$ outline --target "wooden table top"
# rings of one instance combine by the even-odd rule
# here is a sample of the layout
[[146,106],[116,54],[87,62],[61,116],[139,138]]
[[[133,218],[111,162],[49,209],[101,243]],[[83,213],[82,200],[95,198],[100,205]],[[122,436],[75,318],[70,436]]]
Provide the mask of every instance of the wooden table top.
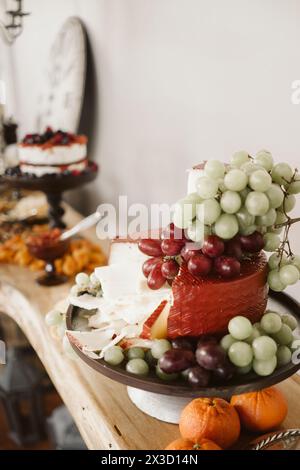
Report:
[[[49,288],[39,286],[34,281],[36,274],[32,273],[27,269],[14,266],[0,265],[0,310],[15,320],[27,337],[46,369],[53,383],[73,417],[83,438],[89,449],[144,450],[160,450],[165,448],[168,443],[179,436],[178,426],[164,423],[144,414],[132,404],[127,394],[126,387],[102,376],[91,369],[78,359],[72,361],[63,353],[60,340],[54,338],[44,320],[45,314],[60,300],[66,298],[70,285],[66,284],[61,286]],[[289,404],[289,412],[284,424],[284,428],[291,428],[300,427],[300,376],[294,376],[277,386],[284,392]],[[66,218],[68,225],[74,225],[81,217],[74,211],[67,207]],[[95,242],[94,229],[85,234]]]

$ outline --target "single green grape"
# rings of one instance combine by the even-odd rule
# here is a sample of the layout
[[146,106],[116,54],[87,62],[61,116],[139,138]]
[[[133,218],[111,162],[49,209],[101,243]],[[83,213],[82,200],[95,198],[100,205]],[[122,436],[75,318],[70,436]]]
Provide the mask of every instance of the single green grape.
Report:
[[285,213],[289,213],[290,212],[295,208],[296,204],[296,197],[293,195],[289,195],[285,197],[284,201],[282,206]]
[[277,163],[273,168],[271,175],[274,182],[280,185],[285,185],[286,183],[291,181],[293,175],[293,171],[291,167],[286,163]]
[[92,273],[90,276],[90,284],[95,288],[100,287],[100,282],[95,273]]
[[252,346],[255,359],[264,361],[270,359],[276,354],[277,348],[276,342],[271,338],[267,336],[260,336],[253,341]]
[[200,177],[196,184],[197,188],[198,195],[202,198],[205,199],[210,199],[215,197],[218,191],[218,189],[219,183],[217,179],[215,179],[205,176],[201,177]]
[[282,204],[284,199],[284,193],[280,186],[274,183],[272,183],[270,187],[266,192],[266,194],[269,200],[270,207],[275,209],[279,208]]
[[264,236],[264,250],[269,252],[273,252],[275,251],[279,248],[280,244],[280,238],[277,234],[273,233],[266,233]]
[[220,344],[222,348],[226,351],[228,351],[231,345],[235,342],[236,342],[236,339],[231,336],[231,334],[227,334],[221,339]]
[[288,325],[283,323],[281,329],[276,333],[272,335],[272,336],[276,342],[280,345],[285,345],[287,346],[291,344],[293,340],[294,339],[292,330],[291,329]]
[[157,339],[155,340],[154,341],[151,350],[152,356],[156,359],[160,359],[163,355],[164,353],[170,349],[171,349],[171,345],[169,341],[165,339]]
[[252,334],[253,330],[253,328],[251,322],[246,317],[242,316],[236,316],[229,321],[228,326],[228,330],[232,337],[237,340],[243,340],[247,338]]
[[291,350],[286,346],[284,345],[282,345],[278,347],[277,354],[277,367],[280,367],[288,364],[291,362],[292,356]]
[[228,214],[222,214],[216,222],[214,228],[216,235],[225,240],[228,240],[234,238],[234,236],[238,233],[239,229],[239,227],[237,219],[234,215]]
[[282,292],[287,286],[287,285],[282,283],[278,270],[277,269],[269,272],[268,277],[268,283],[271,289],[276,292]]
[[264,193],[256,191],[253,191],[249,193],[245,202],[246,209],[247,209],[249,213],[255,216],[261,216],[266,215],[270,208],[269,199]]
[[182,199],[176,203],[175,206],[173,216],[173,221],[176,227],[183,229],[187,229],[192,220],[195,218],[196,214],[196,204],[187,199]]
[[245,375],[249,373],[252,369],[252,361],[251,363],[244,367],[237,367],[237,374],[241,375]]
[[126,352],[127,357],[129,360],[137,358],[143,359],[145,358],[145,354],[143,349],[139,347],[130,347]]
[[294,255],[291,260],[292,265],[296,267],[299,271],[300,273],[300,256],[298,255]]
[[281,255],[277,253],[273,253],[270,257],[268,261],[268,264],[271,270],[276,269],[280,266],[279,265],[283,266],[289,263],[287,256],[284,253],[281,257]]
[[126,365],[126,371],[132,374],[144,376],[148,375],[149,371],[149,367],[147,363],[144,359],[139,358],[135,358],[128,361]]
[[239,169],[232,169],[226,174],[224,179],[224,183],[228,190],[235,191],[241,191],[246,188],[248,182],[248,178],[245,172]]
[[277,360],[276,356],[271,357],[273,358],[264,361],[256,359],[254,359],[253,364],[253,369],[257,375],[262,376],[268,376],[272,374],[276,368],[277,364]]
[[266,150],[260,150],[256,155],[254,159],[254,162],[259,165],[263,167],[268,172],[272,170],[274,162],[271,153]]
[[229,347],[228,354],[230,360],[235,366],[240,367],[245,367],[249,365],[252,361],[253,359],[253,352],[251,346],[245,342],[239,341],[234,343]]
[[287,266],[282,266],[279,271],[279,273],[280,279],[282,283],[288,285],[292,285],[296,284],[299,280],[300,275],[298,270],[295,266],[291,265],[285,265]]
[[122,363],[124,359],[124,354],[120,348],[116,346],[112,346],[112,347],[106,350],[104,354],[104,361],[114,366],[118,365]]
[[225,173],[225,164],[217,160],[209,160],[206,164],[204,169],[205,175],[211,178],[217,178],[215,179],[223,178]]
[[179,376],[177,373],[167,374],[161,370],[161,369],[157,363],[156,369],[156,373],[157,377],[161,379],[162,380],[167,381],[171,381],[176,380]]
[[239,211],[235,214],[238,220],[239,226],[243,228],[248,227],[255,224],[255,216],[251,215],[247,210],[245,207],[241,207]]
[[215,199],[205,199],[202,204],[198,205],[197,210],[197,218],[198,220],[206,225],[211,225],[217,221],[221,214],[221,208],[219,202]]
[[300,192],[300,175],[296,175],[293,182],[292,183],[288,185],[287,190],[288,194],[299,194]]
[[239,168],[244,164],[250,161],[248,152],[243,150],[241,150],[236,152],[232,155],[232,156],[230,160],[231,165],[234,167]]
[[275,209],[271,208],[265,215],[256,217],[256,221],[255,222],[257,226],[264,227],[269,227],[274,225],[276,221],[277,214]]
[[265,192],[266,191],[271,187],[272,183],[272,179],[268,172],[263,169],[254,172],[250,175],[249,182],[249,186],[255,191]]
[[274,312],[269,312],[264,315],[263,316],[260,323],[264,331],[269,334],[273,334],[279,332],[282,326],[282,320],[280,315]]
[[90,276],[83,272],[76,274],[75,280],[76,284],[80,287],[82,287],[84,288],[89,286],[90,280]]
[[241,198],[239,194],[239,193],[232,191],[225,191],[222,195],[220,202],[221,207],[224,212],[230,214],[235,214],[241,208],[242,202]]
[[53,310],[49,312],[48,312],[46,316],[45,317],[45,321],[48,326],[56,326],[60,324],[63,320],[63,314],[57,310]]
[[283,323],[289,326],[292,331],[293,331],[298,327],[298,323],[296,319],[296,318],[291,315],[287,314],[281,316],[282,323]]

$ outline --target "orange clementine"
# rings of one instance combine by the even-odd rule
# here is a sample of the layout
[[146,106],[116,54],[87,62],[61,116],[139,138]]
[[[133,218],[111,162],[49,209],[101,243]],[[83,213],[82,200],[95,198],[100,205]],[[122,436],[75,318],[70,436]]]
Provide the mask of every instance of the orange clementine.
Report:
[[211,440],[224,449],[233,445],[239,437],[240,433],[240,422],[239,417],[234,407],[224,400],[219,398],[198,398],[189,403],[184,409],[181,415],[179,426],[180,432],[183,438],[190,440],[195,443],[200,442],[203,438]]
[[242,425],[248,430],[256,432],[266,432],[278,427],[286,417],[288,409],[286,400],[282,393],[276,387],[271,387],[259,391],[247,393],[241,395],[233,396],[231,402],[239,414]]

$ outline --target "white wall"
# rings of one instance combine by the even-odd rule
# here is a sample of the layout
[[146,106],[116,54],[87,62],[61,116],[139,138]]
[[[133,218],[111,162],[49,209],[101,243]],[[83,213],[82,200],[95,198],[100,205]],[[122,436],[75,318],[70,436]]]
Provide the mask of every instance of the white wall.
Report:
[[74,15],[81,17],[88,31],[95,62],[99,107],[96,117],[91,156],[101,164],[101,174],[97,183],[88,192],[94,203],[115,200],[118,194],[129,194],[130,200],[142,202],[160,201],[173,202],[185,192],[185,169],[201,160],[214,157],[226,160],[233,151],[242,148],[254,152],[262,147],[270,149],[276,158],[290,161],[296,164],[299,160],[300,136],[299,128],[300,106],[291,105],[291,82],[300,77],[300,1],[293,0],[155,0],[25,0],[25,8],[33,13],[25,22],[24,33],[12,48],[17,92],[16,114],[21,123],[21,132],[30,131],[35,119],[36,99],[41,82],[49,48],[59,27],[67,16]]

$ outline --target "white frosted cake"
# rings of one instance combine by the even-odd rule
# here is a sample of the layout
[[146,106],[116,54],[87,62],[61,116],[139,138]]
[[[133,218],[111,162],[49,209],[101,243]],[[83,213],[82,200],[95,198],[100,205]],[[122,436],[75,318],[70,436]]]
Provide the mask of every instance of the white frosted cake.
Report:
[[19,145],[19,152],[20,168],[22,172],[36,175],[38,177],[48,174],[57,174],[66,172],[80,172],[84,170],[88,164],[87,155],[87,137],[83,135],[76,135],[61,131],[53,132],[51,128],[47,128],[44,134],[28,134]]

